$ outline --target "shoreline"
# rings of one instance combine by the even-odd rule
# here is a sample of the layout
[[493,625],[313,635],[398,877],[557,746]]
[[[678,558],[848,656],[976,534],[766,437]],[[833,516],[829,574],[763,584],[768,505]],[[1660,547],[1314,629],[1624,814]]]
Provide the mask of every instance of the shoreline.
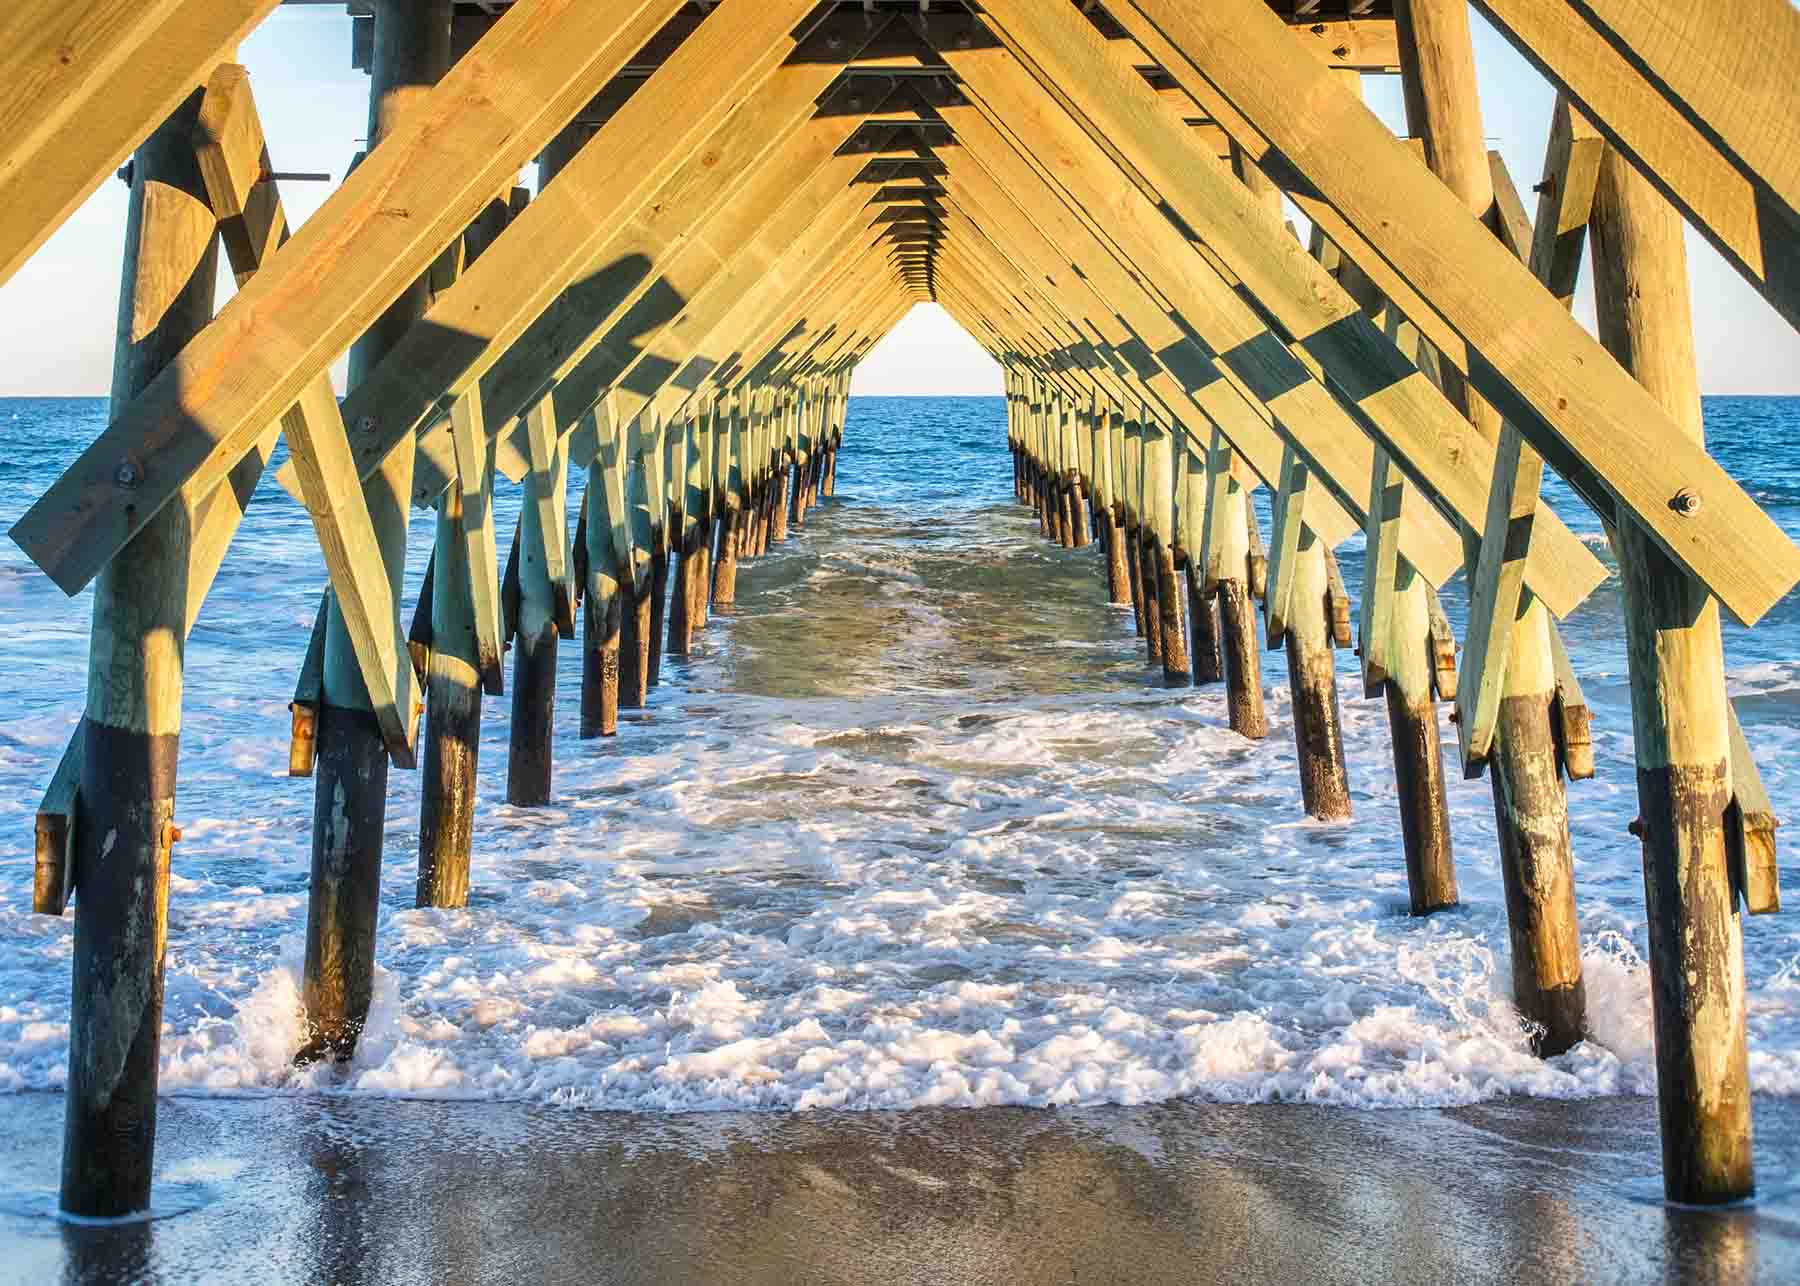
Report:
[[1173,1102],[1147,1107],[919,1109],[891,1112],[637,1114],[521,1104],[343,1097],[167,1098],[159,1105],[158,1189],[153,1220],[98,1228],[52,1219],[63,1096],[39,1091],[0,1099],[0,1281],[221,1280],[261,1267],[271,1281],[398,1282],[460,1280],[831,1283],[872,1282],[1773,1282],[1800,1277],[1800,1102],[1777,1097],[1756,1100],[1761,1195],[1752,1206],[1697,1211],[1662,1204],[1654,1100],[1509,1098],[1459,1108],[1362,1111],[1331,1107]]

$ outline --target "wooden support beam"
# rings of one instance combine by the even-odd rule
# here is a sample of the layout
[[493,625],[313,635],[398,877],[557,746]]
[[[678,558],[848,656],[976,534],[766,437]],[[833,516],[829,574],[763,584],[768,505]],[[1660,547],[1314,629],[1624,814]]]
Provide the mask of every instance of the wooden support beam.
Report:
[[202,495],[224,478],[274,420],[301,397],[310,382],[420,276],[488,201],[677,8],[680,0],[631,0],[600,7],[561,0],[528,0],[513,7],[481,42],[353,172],[268,269],[258,274],[129,406],[116,409],[111,425],[12,529],[13,537],[66,593],[78,592],[126,541],[192,480]]
[[[154,1158],[167,911],[183,689],[183,651],[193,516],[185,496],[145,526],[102,570],[94,595],[74,850],[63,866],[77,889],[71,970],[70,1021],[60,1208],[70,1215],[110,1219],[149,1209]],[[137,150],[126,238],[111,404],[118,408],[135,396],[212,316],[217,262],[216,226],[193,153],[192,134],[201,95],[194,93]]]
[[[1464,634],[1464,657],[1457,698],[1459,748],[1466,777],[1478,777],[1492,747],[1504,692],[1512,637],[1523,606],[1523,573],[1539,497],[1544,462],[1510,421],[1502,425],[1487,518],[1471,576],[1469,618]],[[1532,272],[1558,300],[1572,300],[1603,144],[1588,130],[1578,139],[1578,119],[1560,97],[1553,118],[1538,211],[1541,236],[1527,227],[1511,244],[1530,246]]]
[[1733,795],[1726,817],[1727,844],[1733,884],[1750,915],[1772,914],[1780,910],[1779,876],[1775,838],[1779,822],[1733,705],[1728,708],[1730,731],[1730,771]]
[[[1294,400],[1299,408],[1284,417],[1289,429],[1324,417],[1351,418],[1359,429],[1374,436],[1447,513],[1476,523],[1485,504],[1493,450],[1362,315],[1354,302],[1294,242],[1256,198],[1195,145],[1188,131],[1131,78],[1129,68],[1109,61],[1095,34],[1074,10],[1002,0],[988,10],[1045,87],[1059,95],[1069,86],[1071,122],[1045,109],[1040,92],[1015,85],[1012,57],[975,28],[967,50],[946,48],[933,19],[934,38],[974,95],[1007,119],[1033,120],[1031,147],[1041,154],[1053,138],[1059,147],[1081,149],[1069,133],[1093,135],[1087,150],[1115,145],[1128,149],[1128,173],[1156,173],[1155,201],[1143,201],[1143,233],[1167,239],[1173,233],[1158,204],[1169,201],[1192,228],[1218,230],[1222,246],[1206,242],[1211,260],[1196,255],[1178,233],[1168,252],[1147,257],[1165,291],[1186,280],[1179,302],[1183,315],[1250,387],[1267,392],[1272,409]],[[1559,612],[1577,605],[1606,574],[1595,558],[1552,514],[1544,514],[1545,544],[1534,561],[1540,595]],[[1357,432],[1320,435],[1317,473],[1340,501],[1360,511],[1372,447]],[[1296,340],[1268,343],[1269,330],[1239,295],[1221,285],[1220,271],[1230,272]],[[1117,212],[1137,214],[1137,194],[1109,178],[1103,203]],[[1092,174],[1095,161],[1058,169],[1065,182]],[[1354,460],[1325,455],[1356,447]],[[1446,561],[1454,566],[1461,554],[1452,548]],[[1330,382],[1338,400],[1316,381]],[[1414,560],[1430,573],[1431,560]]]
[[1308,499],[1309,469],[1291,448],[1285,458],[1280,488],[1275,500],[1272,516],[1268,586],[1264,599],[1266,630],[1265,645],[1272,650],[1280,646],[1285,638],[1292,599],[1295,573]]
[[1680,7],[1640,0],[1597,0],[1579,5],[1542,0],[1475,0],[1475,5],[1518,50],[1579,106],[1611,144],[1621,150],[1790,324],[1800,326],[1800,173],[1792,157],[1800,141],[1800,116],[1789,72],[1800,55],[1800,21],[1785,0],[1734,0],[1730,3]]
[[[1731,801],[1729,717],[1718,603],[1629,515],[1622,514],[1616,532],[1624,605],[1639,800],[1665,1194],[1670,1200],[1711,1205],[1741,1200],[1755,1190],[1741,924],[1731,874],[1725,820]],[[1640,379],[1695,449],[1704,450],[1703,421],[1695,363],[1683,235],[1678,214],[1615,152],[1603,157],[1592,226],[1598,329],[1608,348]]]
[[0,13],[0,137],[7,139],[4,164],[0,166],[0,283],[4,283],[45,241],[209,75],[266,16],[279,0],[220,0],[206,5],[174,0],[15,0]]
[[1369,697],[1380,695],[1383,685],[1395,672],[1392,658],[1394,598],[1399,567],[1396,531],[1406,503],[1406,483],[1391,466],[1385,452],[1377,447],[1371,474],[1368,518],[1365,533],[1365,567],[1359,638],[1365,695]]
[[572,639],[575,631],[574,608],[576,594],[569,555],[565,497],[556,485],[559,467],[566,482],[566,461],[554,415],[553,399],[545,397],[520,420],[526,435],[531,485],[527,500],[536,510],[539,528],[543,533],[544,570],[552,591],[552,620],[561,638]]
[[327,376],[321,374],[280,420],[331,579],[335,602],[344,619],[383,739],[394,763],[406,769],[416,766],[415,735],[421,706],[410,652],[398,628],[398,616],[337,400]]
[[496,696],[504,693],[503,647],[496,544],[492,508],[492,456],[478,391],[471,389],[458,397],[451,410],[452,434],[457,470],[455,488],[459,497],[459,527],[465,548],[476,650],[475,664],[484,692]]
[[[1325,69],[1280,55],[1287,37],[1282,25],[1256,0],[1232,0],[1196,8],[1165,0],[1132,0],[1132,29],[1154,23],[1180,58],[1169,70],[1180,80],[1204,79],[1232,105],[1428,299],[1483,360],[1471,362],[1473,385],[1578,487],[1588,472],[1602,481],[1605,493],[1587,497],[1606,513],[1616,501],[1743,623],[1751,624],[1800,579],[1800,551],[1722,469],[1704,453],[1454,198],[1414,162],[1374,116],[1353,102]],[[1314,103],[1318,109],[1296,116],[1294,102]],[[1008,20],[1019,0],[999,0]],[[1550,595],[1539,593],[1553,611],[1562,612]]]

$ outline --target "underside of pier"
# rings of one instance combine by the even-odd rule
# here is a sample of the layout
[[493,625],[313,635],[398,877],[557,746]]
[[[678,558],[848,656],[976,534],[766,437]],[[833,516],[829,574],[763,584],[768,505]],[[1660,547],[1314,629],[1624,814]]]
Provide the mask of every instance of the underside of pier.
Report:
[[[833,493],[852,371],[914,304],[941,304],[1004,368],[1016,494],[1060,545],[1093,548],[1113,603],[1130,604],[1158,682],[1221,685],[1234,731],[1269,736],[1258,655],[1285,648],[1306,811],[1349,823],[1334,651],[1354,647],[1363,692],[1387,703],[1413,913],[1457,903],[1444,764],[1491,781],[1507,897],[1514,999],[1545,1056],[1579,1042],[1585,1026],[1568,787],[1594,772],[1587,711],[1557,627],[1608,572],[1539,496],[1547,465],[1601,518],[1623,579],[1667,1195],[1682,1202],[1730,1202],[1753,1192],[1740,916],[1777,910],[1773,814],[1725,690],[1719,613],[1751,626],[1800,580],[1800,551],[1704,448],[1682,227],[1697,229],[1789,324],[1800,323],[1800,14],[1785,0],[1671,6],[1654,0],[1473,0],[1559,94],[1541,173],[1515,179],[1485,141],[1465,0],[351,0],[351,62],[371,75],[369,145],[319,211],[292,229],[239,46],[278,0],[14,0],[1,22],[0,282],[115,171],[132,186],[109,425],[10,530],[13,539],[66,594],[95,587],[86,713],[38,812],[36,910],[76,920],[63,1206],[83,1216],[144,1209],[152,1172],[163,959],[187,639],[258,482],[285,440],[280,482],[310,515],[329,576],[293,698],[290,771],[316,790],[305,980],[309,1059],[349,1058],[369,1010],[389,768],[422,772],[418,905],[467,902],[483,698],[511,693],[510,802],[551,801],[557,648],[582,649],[581,736],[611,738],[770,545],[802,538],[809,509]],[[437,538],[415,610],[401,603],[408,516],[431,509]],[[1408,130],[1399,138],[1362,104],[1363,76],[1400,76]],[[1437,588],[1463,574],[1472,606],[1460,641],[1437,604]],[[1592,262],[1599,338],[1569,313],[1583,258]],[[1369,572],[1352,604],[1332,550],[1360,537]],[[497,485],[524,490],[509,553],[494,520]],[[213,315],[221,250],[238,292]],[[328,372],[348,351],[350,384],[341,402]],[[587,478],[578,514],[567,512],[571,469]]]

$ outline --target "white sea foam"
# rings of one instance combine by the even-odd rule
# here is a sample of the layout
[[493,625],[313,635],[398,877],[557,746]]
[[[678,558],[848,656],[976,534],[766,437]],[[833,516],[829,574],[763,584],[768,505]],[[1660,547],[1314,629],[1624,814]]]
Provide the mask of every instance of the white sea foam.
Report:
[[[1103,610],[1091,555],[1046,551],[1016,508],[946,509],[932,526],[868,505],[826,509],[783,554],[743,571],[739,612],[708,629],[694,659],[671,660],[650,713],[628,716],[617,740],[580,743],[573,734],[576,649],[565,649],[554,808],[518,810],[503,803],[506,703],[486,711],[471,907],[461,911],[412,910],[417,775],[394,773],[374,1007],[352,1064],[296,1070],[312,786],[285,778],[280,707],[261,672],[234,655],[269,620],[272,666],[297,659],[313,614],[312,582],[222,591],[224,617],[190,649],[191,692],[224,691],[228,701],[189,700],[171,913],[162,1085],[172,1095],[335,1094],[507,1099],[647,1111],[1142,1103],[1180,1097],[1384,1107],[1460,1104],[1508,1093],[1564,1097],[1652,1091],[1654,1079],[1639,858],[1625,827],[1637,806],[1616,656],[1591,656],[1601,778],[1572,786],[1591,1039],[1558,1059],[1536,1060],[1512,1002],[1489,786],[1450,778],[1463,908],[1422,921],[1409,918],[1384,709],[1347,681],[1340,694],[1356,821],[1328,827],[1302,818],[1280,655],[1266,654],[1271,737],[1251,744],[1228,731],[1219,689],[1167,691],[1149,684],[1127,616]],[[30,790],[46,778],[70,725],[60,705],[0,727],[0,824],[0,1092],[59,1087],[65,1074],[71,924],[22,914],[30,883]],[[1800,934],[1780,917],[1746,921],[1752,1083],[1765,1093],[1800,1094]],[[1800,662],[1734,669],[1734,693],[1770,701],[1800,685]],[[1789,757],[1771,756],[1763,771],[1779,807],[1794,794]],[[1782,720],[1750,711],[1771,746],[1793,740]]]

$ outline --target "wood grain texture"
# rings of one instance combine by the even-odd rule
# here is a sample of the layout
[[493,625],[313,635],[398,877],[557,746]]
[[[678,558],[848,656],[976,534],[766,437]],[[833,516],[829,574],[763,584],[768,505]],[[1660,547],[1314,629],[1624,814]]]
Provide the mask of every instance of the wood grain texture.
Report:
[[[223,478],[270,424],[300,397],[312,380],[425,271],[488,201],[554,136],[678,6],[678,0],[638,0],[598,7],[576,0],[525,0],[515,5],[369,156],[283,249],[131,404],[116,411],[112,423],[11,530],[14,538],[66,593],[78,592],[132,535],[191,480],[202,495]],[[137,481],[127,490],[119,482],[122,462],[132,461]]]
[[[1800,550],[1559,305],[1366,109],[1351,101],[1326,70],[1278,55],[1286,36],[1280,21],[1253,0],[1190,7],[1167,0],[1132,0],[1136,22],[1154,24],[1185,57],[1173,74],[1204,78],[1233,103],[1455,328],[1481,360],[1472,362],[1471,382],[1550,460],[1569,456],[1601,478],[1608,491],[1685,570],[1702,580],[1741,623],[1751,624],[1800,579]],[[1684,490],[1704,500],[1696,510],[1677,507]],[[1562,611],[1551,595],[1539,592],[1553,611]]]

